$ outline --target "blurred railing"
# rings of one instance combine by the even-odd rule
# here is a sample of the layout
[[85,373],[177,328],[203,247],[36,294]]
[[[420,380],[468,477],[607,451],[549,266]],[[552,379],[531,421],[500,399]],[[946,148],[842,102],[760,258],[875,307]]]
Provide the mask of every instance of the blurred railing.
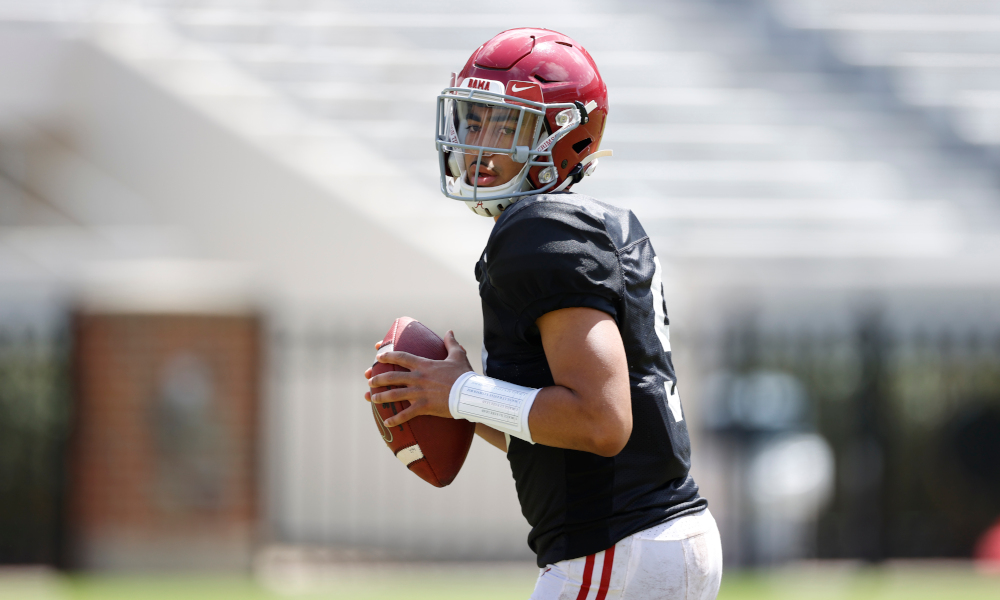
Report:
[[62,503],[65,477],[64,454],[69,419],[67,343],[63,334],[50,335],[30,328],[9,327],[0,322],[0,533],[0,563],[58,563],[61,559],[63,536]]
[[[276,327],[269,341],[267,379],[269,402],[264,417],[267,454],[266,511],[271,540],[281,543],[327,547],[343,559],[381,558],[474,560],[531,559],[525,540],[529,529],[521,513],[505,455],[476,438],[462,471],[452,485],[442,489],[432,487],[408,471],[385,446],[363,394],[368,389],[362,373],[374,361],[374,344],[386,325],[361,318],[354,321],[314,322]],[[458,330],[455,335],[467,346],[474,368],[478,369],[478,337],[474,332]]]
[[[890,330],[876,313],[857,320],[855,331],[763,333],[746,324],[734,327],[723,343],[723,368],[710,379],[706,423],[712,443],[724,447],[731,457],[727,503],[733,508],[729,515],[729,558],[732,564],[763,564],[801,557],[858,558],[876,562],[891,558],[971,556],[977,540],[1000,516],[1000,331],[932,329]],[[819,449],[788,443],[812,439]]]

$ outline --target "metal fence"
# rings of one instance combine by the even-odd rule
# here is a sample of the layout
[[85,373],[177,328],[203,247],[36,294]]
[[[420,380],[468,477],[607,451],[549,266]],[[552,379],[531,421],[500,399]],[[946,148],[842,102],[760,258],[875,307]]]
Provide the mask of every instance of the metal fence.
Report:
[[[280,328],[271,338],[268,375],[270,398],[265,416],[267,459],[267,505],[272,539],[288,543],[328,546],[348,557],[427,559],[531,559],[526,543],[528,527],[521,513],[505,455],[477,438],[465,466],[454,483],[443,489],[434,488],[409,472],[389,451],[377,432],[370,405],[362,398],[367,386],[361,374],[374,361],[374,343],[385,324],[339,323]],[[476,334],[458,332],[461,341],[476,340]],[[478,343],[466,345],[475,363]]]
[[69,407],[67,346],[65,336],[22,327],[0,327],[0,563],[41,563],[58,564],[62,559],[64,534],[63,495],[65,482],[64,455],[70,412]]
[[[1000,517],[1000,330],[943,328],[939,331],[890,329],[874,316],[859,319],[853,330],[765,332],[740,324],[715,343],[718,368],[689,402],[698,404],[700,455],[716,454],[714,479],[723,483],[710,500],[723,526],[728,564],[765,564],[800,557],[884,559],[899,557],[968,556],[981,533]],[[462,473],[450,487],[436,490],[410,473],[385,449],[362,395],[366,388],[361,374],[374,358],[372,328],[361,322],[271,328],[263,377],[268,391],[263,409],[264,541],[327,547],[342,558],[469,559],[531,558],[525,542],[528,527],[520,513],[505,455],[477,440]],[[2,327],[0,339],[0,563],[59,563],[64,540],[65,445],[71,416],[69,341],[64,333],[49,334],[28,328]],[[831,468],[827,485],[818,475]],[[789,466],[813,465],[810,472]],[[476,335],[458,332],[465,342]]]
[[[763,333],[746,324],[733,327],[722,343],[722,367],[707,400],[708,443],[727,448],[731,459],[727,495],[732,508],[728,557],[732,563],[757,564],[804,556],[827,558],[860,558],[875,562],[891,558],[922,557],[968,557],[978,539],[1000,516],[1000,330],[890,330],[876,313],[859,318],[853,331]],[[830,489],[815,507],[816,513],[794,532],[785,531],[785,548],[775,548],[766,522],[780,517],[781,507],[754,500],[754,491],[782,485],[779,465],[754,471],[750,464],[775,438],[809,431],[828,444],[833,471]],[[771,385],[772,397],[800,395],[800,406],[783,409],[791,418],[760,417],[768,403],[758,400],[750,411],[739,405],[749,381],[761,381],[762,377],[792,382],[797,392]]]

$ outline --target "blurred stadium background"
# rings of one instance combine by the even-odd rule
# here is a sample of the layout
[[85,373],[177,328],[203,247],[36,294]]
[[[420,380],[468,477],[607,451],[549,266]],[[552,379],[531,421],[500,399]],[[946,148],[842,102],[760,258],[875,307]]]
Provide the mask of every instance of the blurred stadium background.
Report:
[[[439,196],[433,139],[434,97],[475,47],[506,27],[541,26],[568,33],[589,48],[609,85],[612,114],[603,147],[616,151],[577,191],[633,209],[649,231],[663,262],[685,410],[695,446],[693,468],[722,530],[727,573],[721,597],[996,598],[1000,580],[982,574],[1000,565],[1000,5],[996,0],[606,0],[555,4],[292,0],[0,0],[0,566],[0,597],[177,597],[528,597],[535,571],[505,458],[478,442],[456,483],[434,490],[402,469],[374,433],[361,375],[391,319],[407,313],[439,331],[454,329],[474,358],[481,343],[479,304],[472,268],[492,225]],[[777,485],[753,485],[766,472]]]

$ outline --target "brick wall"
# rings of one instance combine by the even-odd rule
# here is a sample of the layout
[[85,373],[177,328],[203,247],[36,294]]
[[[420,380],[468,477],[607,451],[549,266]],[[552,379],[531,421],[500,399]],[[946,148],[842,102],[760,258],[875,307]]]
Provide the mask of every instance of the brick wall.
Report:
[[87,314],[76,317],[74,359],[75,382],[74,423],[69,449],[70,486],[68,511],[73,562],[80,567],[120,569],[174,568],[242,569],[248,562],[257,520],[257,432],[260,338],[258,319],[246,316],[212,316]]

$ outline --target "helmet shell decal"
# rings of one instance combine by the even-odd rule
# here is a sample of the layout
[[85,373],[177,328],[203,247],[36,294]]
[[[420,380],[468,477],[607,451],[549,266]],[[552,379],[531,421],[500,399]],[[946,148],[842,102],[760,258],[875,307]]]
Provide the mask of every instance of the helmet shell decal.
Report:
[[530,81],[520,81],[512,80],[507,83],[505,92],[507,96],[512,96],[533,102],[543,103],[543,94],[539,83]]
[[494,80],[469,77],[465,77],[458,87],[481,90],[498,94],[504,94],[505,88],[504,83]]

